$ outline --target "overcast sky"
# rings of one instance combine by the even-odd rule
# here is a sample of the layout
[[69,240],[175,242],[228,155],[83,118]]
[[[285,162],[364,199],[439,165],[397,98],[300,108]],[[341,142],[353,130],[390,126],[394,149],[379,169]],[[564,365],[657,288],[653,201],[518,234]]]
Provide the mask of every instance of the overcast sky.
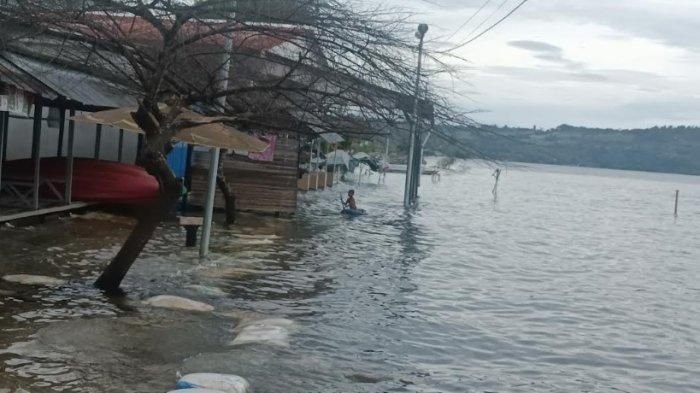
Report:
[[[468,59],[462,79],[453,81],[454,89],[467,96],[454,98],[461,107],[489,111],[473,115],[475,120],[488,124],[551,127],[564,123],[577,125],[622,128],[674,124],[700,125],[700,0],[531,0],[510,18],[475,42],[459,49],[458,54]],[[428,38],[435,40],[428,45],[434,49],[460,43],[481,31],[517,5],[522,0],[389,0],[395,5],[419,12],[415,19],[431,24]],[[486,2],[486,7],[451,38],[456,29],[470,18]]]

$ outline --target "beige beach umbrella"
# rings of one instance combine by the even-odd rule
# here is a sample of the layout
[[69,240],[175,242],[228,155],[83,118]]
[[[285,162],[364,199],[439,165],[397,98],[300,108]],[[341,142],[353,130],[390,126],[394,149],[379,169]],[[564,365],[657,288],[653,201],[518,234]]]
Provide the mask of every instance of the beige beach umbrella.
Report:
[[[212,117],[204,116],[189,110],[184,110],[175,120],[186,122],[193,125],[181,130],[172,138],[176,141],[202,146],[224,148],[245,155],[249,152],[262,152],[268,147],[267,143],[234,128],[220,123],[232,118],[221,116]],[[135,112],[137,108],[119,108],[96,112],[87,112],[69,118],[77,122],[107,125],[120,129],[138,133],[144,133],[133,119],[131,113]]]

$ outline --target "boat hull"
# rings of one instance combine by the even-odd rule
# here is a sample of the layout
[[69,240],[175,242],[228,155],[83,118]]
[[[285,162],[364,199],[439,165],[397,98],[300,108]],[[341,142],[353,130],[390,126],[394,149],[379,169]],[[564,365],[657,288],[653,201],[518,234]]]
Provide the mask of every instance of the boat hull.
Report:
[[[73,167],[72,200],[77,201],[116,204],[146,204],[155,201],[159,194],[159,185],[156,179],[147,173],[143,168],[130,164],[75,157]],[[63,195],[65,189],[66,173],[66,159],[61,157],[41,158],[40,177],[42,181],[40,191],[43,196],[51,196],[54,192],[47,183],[51,184],[56,191]],[[3,181],[27,182],[32,181],[34,172],[34,161],[30,159],[7,161],[3,166]]]

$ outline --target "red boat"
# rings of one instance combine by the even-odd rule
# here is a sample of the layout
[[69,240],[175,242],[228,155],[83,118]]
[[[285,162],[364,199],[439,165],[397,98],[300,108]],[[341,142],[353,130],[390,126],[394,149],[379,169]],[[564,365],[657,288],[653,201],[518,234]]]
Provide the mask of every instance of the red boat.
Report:
[[[83,158],[74,158],[72,196],[73,201],[94,202],[116,204],[144,204],[152,202],[159,196],[159,185],[156,179],[150,175],[142,168],[131,164]],[[41,186],[40,191],[42,195],[51,198],[64,195],[66,174],[66,159],[59,157],[41,158],[40,172]],[[3,187],[25,188],[29,184],[33,184],[34,172],[34,161],[29,159],[7,161],[3,164],[2,175]]]

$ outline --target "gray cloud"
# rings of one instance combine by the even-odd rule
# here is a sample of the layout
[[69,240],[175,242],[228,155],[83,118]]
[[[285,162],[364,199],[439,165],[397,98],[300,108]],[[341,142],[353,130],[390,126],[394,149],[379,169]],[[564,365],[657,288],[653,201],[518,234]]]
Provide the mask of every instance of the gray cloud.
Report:
[[552,54],[562,53],[563,49],[557,46],[542,41],[520,40],[507,42],[510,46],[535,52],[547,53]]
[[487,66],[480,69],[481,74],[484,75],[513,78],[525,81],[544,83],[552,85],[567,82],[596,83],[602,83],[610,85],[624,86],[631,87],[646,91],[655,91],[660,90],[660,86],[665,78],[661,75],[650,73],[630,70],[616,69],[607,69],[589,70],[585,69],[577,70],[546,68],[539,68],[508,66]]
[[[607,26],[614,30],[635,36],[661,41],[667,44],[700,52],[700,41],[695,33],[700,19],[700,2],[682,1],[676,4],[651,0],[611,0],[609,1],[531,1],[511,18],[516,19],[529,19],[544,23],[554,20],[566,20]],[[483,4],[485,0],[390,0],[389,2],[411,8],[423,13],[434,11],[449,11],[455,14],[462,14],[465,20],[478,8]],[[506,5],[505,10],[511,8]],[[485,11],[485,16],[490,13]],[[476,24],[481,19],[477,18]],[[490,6],[489,10],[496,6]],[[434,22],[439,25],[439,21]]]
[[574,72],[558,69],[521,67],[513,66],[488,66],[481,69],[482,73],[486,75],[513,78],[526,81],[551,84],[555,84],[563,82],[610,82],[610,78],[603,73],[587,72],[588,71]]
[[564,51],[561,47],[540,41],[526,40],[519,40],[517,41],[513,41],[507,42],[510,46],[528,51],[533,53],[535,58],[549,62],[559,64],[573,70],[584,69],[585,67],[583,63],[572,61],[564,56]]
[[[484,94],[475,103],[464,98],[465,107],[485,106],[490,112],[477,120],[511,124],[550,124],[564,123],[607,126],[645,126],[657,124],[691,124],[700,121],[696,108],[700,102],[698,78],[688,63],[696,64],[700,51],[700,42],[695,35],[700,17],[700,0],[615,0],[611,1],[531,1],[503,24],[482,38],[479,50],[492,46],[494,51],[503,43],[502,37],[519,37],[506,43],[509,47],[524,51],[536,61],[535,65],[513,63],[497,66],[475,57],[469,59],[484,64],[470,71],[469,81]],[[482,5],[485,0],[387,0],[417,10],[417,18],[432,24],[436,37],[448,37]],[[626,51],[627,59],[614,59],[615,54],[600,50],[600,59],[587,53],[581,55],[585,62],[572,58],[575,44],[578,55],[583,50],[599,50],[593,46],[600,37],[578,43],[571,42],[571,36],[576,36],[576,29],[600,32],[608,40],[617,40],[623,44],[629,42],[632,50],[642,51],[647,44],[638,40],[649,40],[674,51],[665,51],[671,58],[653,60],[651,65],[645,63],[650,53],[639,53],[639,63],[635,63],[635,52]],[[452,46],[484,19],[501,1],[492,1],[490,5],[452,40]],[[546,41],[555,39],[559,33],[556,29],[568,29],[566,39],[554,44]],[[507,11],[517,2],[508,3],[491,21]],[[611,68],[610,64],[622,64],[630,69]],[[665,53],[657,46],[649,48],[656,53]],[[476,56],[477,51],[467,52],[467,56]],[[659,68],[668,63],[668,70]],[[658,72],[637,71],[636,68]]]
[[695,51],[700,51],[700,42],[694,33],[697,29],[700,12],[700,2],[679,2],[683,4],[660,3],[648,0],[617,0],[601,2],[578,1],[568,2],[543,2],[535,3],[525,10],[521,16],[546,22],[555,18],[572,20],[578,22],[591,23],[606,26],[614,30],[630,35],[660,41],[667,44]]
[[631,70],[611,69],[593,69],[584,63],[571,60],[565,57],[564,51],[561,47],[540,41],[527,40],[509,41],[507,45],[532,52],[534,57],[552,63],[563,66],[563,69],[553,69],[510,67],[491,67],[485,71],[525,79],[536,79],[541,81],[560,82],[594,82],[633,86],[650,90],[654,90],[653,85],[662,80],[662,76],[656,74]]

